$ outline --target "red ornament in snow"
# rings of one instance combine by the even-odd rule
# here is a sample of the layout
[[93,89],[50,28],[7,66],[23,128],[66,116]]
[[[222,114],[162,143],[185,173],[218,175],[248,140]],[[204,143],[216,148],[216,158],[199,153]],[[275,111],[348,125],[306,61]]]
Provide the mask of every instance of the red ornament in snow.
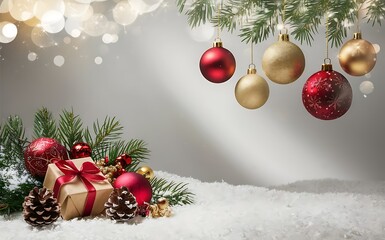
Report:
[[75,143],[71,148],[71,158],[74,159],[81,158],[90,157],[92,153],[92,149],[91,148],[88,144],[83,142],[78,142],[80,143]]
[[214,42],[214,46],[206,51],[202,56],[200,60],[200,70],[203,76],[209,81],[213,83],[222,83],[230,79],[233,75],[235,71],[236,65],[235,59],[232,53],[227,49],[222,47],[222,42],[218,41]]
[[145,204],[146,203],[150,203],[152,196],[152,188],[148,180],[141,175],[137,173],[133,172],[126,172],[121,175],[115,180],[114,184],[114,188],[119,188],[123,186],[127,187],[132,194],[134,195],[139,206],[141,206]]
[[340,73],[332,70],[332,64],[323,64],[322,70],[310,76],[303,87],[302,98],[304,106],[309,113],[315,117],[324,120],[331,120],[336,119],[344,115],[350,108],[352,100],[352,89],[347,79]]
[[31,142],[28,146],[24,152],[24,157],[26,169],[28,170],[31,175],[37,178],[42,179],[44,178],[47,170],[48,164],[52,163],[52,161],[57,160],[67,160],[68,156],[66,148],[59,143],[59,142],[54,139],[48,138],[38,138]]

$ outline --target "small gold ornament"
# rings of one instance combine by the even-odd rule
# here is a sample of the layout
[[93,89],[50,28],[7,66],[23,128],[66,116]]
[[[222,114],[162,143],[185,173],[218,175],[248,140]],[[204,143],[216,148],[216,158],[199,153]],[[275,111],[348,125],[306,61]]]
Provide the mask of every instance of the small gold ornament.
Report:
[[248,109],[256,109],[264,105],[268,99],[269,95],[269,87],[265,79],[258,75],[257,76],[256,70],[254,65],[250,65],[246,75],[240,78],[236,85],[235,90],[235,95],[236,99],[240,105]]
[[97,160],[95,164],[99,168],[101,172],[106,178],[110,183],[113,183],[118,175],[124,170],[121,165],[120,163],[116,163],[116,165],[115,166],[109,165],[108,166],[105,159],[99,159],[101,160]]
[[266,49],[263,56],[262,63],[262,67],[267,77],[272,81],[279,84],[288,84],[293,82],[299,78],[302,74],[305,68],[305,59],[304,55],[302,51],[298,46],[293,43],[289,41],[289,34],[279,34],[279,40]]
[[155,218],[162,217],[169,217],[172,215],[172,211],[168,201],[166,198],[163,197],[158,199],[156,204],[150,205],[150,209],[151,217]]
[[358,33],[354,33],[354,37],[350,40],[345,43],[340,50],[338,58],[339,58],[340,65],[345,72],[353,76],[362,76],[370,72],[374,67],[376,63],[377,54],[372,44],[369,42],[363,39],[361,33],[357,32]]
[[152,169],[150,167],[146,166],[143,166],[141,167],[135,172],[143,176],[148,180],[150,181],[151,180],[154,178],[154,173]]

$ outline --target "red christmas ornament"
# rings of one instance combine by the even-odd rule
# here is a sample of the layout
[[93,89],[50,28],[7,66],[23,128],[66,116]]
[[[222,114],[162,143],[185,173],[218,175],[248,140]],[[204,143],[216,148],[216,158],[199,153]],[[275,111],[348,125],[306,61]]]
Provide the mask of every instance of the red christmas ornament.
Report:
[[332,64],[323,64],[322,70],[310,76],[303,87],[302,98],[304,106],[309,113],[315,117],[324,120],[331,120],[336,119],[344,115],[350,108],[352,100],[352,89],[347,79],[340,73],[332,70]]
[[115,180],[114,184],[114,188],[119,188],[123,186],[126,186],[129,190],[136,198],[136,200],[139,206],[141,206],[145,204],[146,203],[150,203],[152,196],[152,188],[148,180],[141,175],[137,173],[133,172],[126,172],[121,175]]
[[128,155],[125,153],[117,157],[115,161],[116,163],[119,162],[124,169],[127,165],[131,164],[132,160],[132,158]]
[[235,59],[232,53],[227,49],[222,47],[222,42],[218,41],[214,42],[214,46],[206,51],[202,56],[200,60],[200,70],[203,76],[209,81],[213,83],[222,83],[230,79],[235,72],[236,64]]
[[52,163],[53,160],[67,160],[68,156],[66,148],[54,139],[48,138],[38,138],[31,142],[24,152],[24,156],[25,164],[26,168],[32,176],[40,179],[44,178],[47,170],[48,164]]
[[75,143],[71,148],[70,153],[71,151],[71,158],[74,159],[81,158],[90,157],[92,153],[92,149],[91,148],[88,144],[83,142],[78,142],[80,143]]

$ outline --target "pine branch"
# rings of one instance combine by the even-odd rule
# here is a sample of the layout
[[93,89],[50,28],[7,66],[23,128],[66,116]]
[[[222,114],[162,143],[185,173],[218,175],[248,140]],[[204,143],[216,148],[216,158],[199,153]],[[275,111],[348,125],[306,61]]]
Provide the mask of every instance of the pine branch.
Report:
[[[196,0],[192,5],[190,9],[186,10],[185,14],[188,16],[188,22],[190,26],[194,28],[195,27],[205,23],[211,20],[213,13],[215,10],[214,6],[210,0]],[[183,11],[184,7],[183,5],[187,2],[185,1],[177,1],[177,3],[179,7],[180,12]]]
[[118,141],[110,144],[110,145],[103,154],[103,156],[108,156],[109,158],[109,164],[114,165],[115,165],[115,159],[122,154],[126,153],[128,155],[132,158],[132,162],[126,168],[127,171],[131,172],[135,172],[138,168],[139,164],[141,163],[148,158],[150,152],[148,148],[147,149],[146,144],[143,140],[133,139],[128,142],[122,141]]
[[27,139],[25,136],[25,130],[21,119],[17,116],[10,116],[5,124],[1,129],[0,136],[0,141],[1,139],[0,145],[3,149],[2,148],[1,159],[3,159],[3,165],[8,166],[13,165],[17,165],[20,172],[24,165],[20,165],[20,160],[24,159],[24,150],[28,143]]
[[128,166],[127,171],[135,171],[138,169],[138,165],[149,157],[150,151],[146,146],[146,144],[143,140],[133,139],[126,144],[124,151],[132,158],[132,163]]
[[0,205],[2,205],[2,207],[0,207],[0,214],[9,214],[14,212],[18,212],[22,211],[22,204],[24,201],[24,197],[28,195],[30,191],[33,187],[38,186],[39,188],[43,186],[42,185],[41,183],[36,184],[36,182],[33,182],[21,184],[16,189],[10,190],[4,185],[4,181],[0,181],[0,190],[2,194],[0,196]]
[[[314,36],[318,31],[321,26],[321,22],[327,14],[331,16],[327,24],[329,28],[328,38],[332,47],[341,45],[346,35],[350,25],[344,23],[353,23],[357,22],[356,14],[364,0],[340,0],[336,1],[330,0],[320,0],[320,1],[308,0],[228,0],[221,8],[220,15],[213,16],[216,8],[210,0],[196,0],[187,11],[185,8],[186,0],[177,0],[177,5],[180,12],[184,12],[188,17],[188,22],[191,27],[195,27],[208,21],[212,22],[214,25],[232,32],[236,29],[240,29],[240,36],[243,41],[249,42],[250,40],[256,43],[267,39],[270,35],[274,35],[278,24],[284,12],[286,26],[290,26],[291,32],[295,39],[301,42],[310,45],[314,40]],[[372,25],[381,24],[385,17],[385,1],[373,0],[367,0],[367,12],[365,18],[368,22],[372,22]]]
[[52,114],[47,108],[43,107],[36,112],[34,120],[34,128],[33,133],[34,131],[33,138],[36,139],[42,137],[44,137],[56,139],[56,135],[57,131],[55,122],[53,118]]
[[77,142],[81,142],[83,141],[82,136],[83,138],[83,125],[81,120],[79,116],[74,114],[72,109],[71,111],[63,110],[62,114],[60,115],[60,119],[58,133],[58,139],[67,149],[71,149],[72,146]]
[[194,202],[193,197],[194,194],[189,191],[188,190],[186,186],[189,184],[183,183],[176,183],[172,181],[170,182],[162,178],[158,178],[154,177],[150,182],[153,190],[153,202],[162,197],[164,197],[168,199],[170,206],[189,204],[191,204]]
[[367,23],[372,22],[372,26],[374,26],[377,22],[377,24],[381,25],[381,21],[384,21],[385,15],[385,1],[372,0],[368,0],[367,14],[366,19],[367,17]]
[[84,131],[84,137],[86,141],[92,149],[92,156],[96,159],[101,159],[105,157],[106,150],[112,142],[119,140],[122,133],[123,128],[120,124],[115,118],[106,117],[102,125],[101,126],[98,120],[93,124],[94,139],[92,139],[92,136],[88,128]]

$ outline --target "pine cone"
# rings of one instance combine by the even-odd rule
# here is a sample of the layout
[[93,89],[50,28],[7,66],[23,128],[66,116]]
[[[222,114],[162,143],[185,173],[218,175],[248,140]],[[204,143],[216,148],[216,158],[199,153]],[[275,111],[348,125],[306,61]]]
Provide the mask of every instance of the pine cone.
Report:
[[122,188],[115,188],[111,194],[108,200],[105,204],[106,213],[111,219],[119,221],[126,221],[135,217],[138,206],[136,200],[135,196],[124,186],[120,187]]
[[53,193],[45,188],[39,189],[38,187],[34,187],[34,189],[30,191],[29,195],[25,199],[23,206],[23,210],[24,220],[29,224],[35,226],[49,225],[50,224],[57,220],[60,215],[60,206],[57,202],[57,199],[53,197]]

